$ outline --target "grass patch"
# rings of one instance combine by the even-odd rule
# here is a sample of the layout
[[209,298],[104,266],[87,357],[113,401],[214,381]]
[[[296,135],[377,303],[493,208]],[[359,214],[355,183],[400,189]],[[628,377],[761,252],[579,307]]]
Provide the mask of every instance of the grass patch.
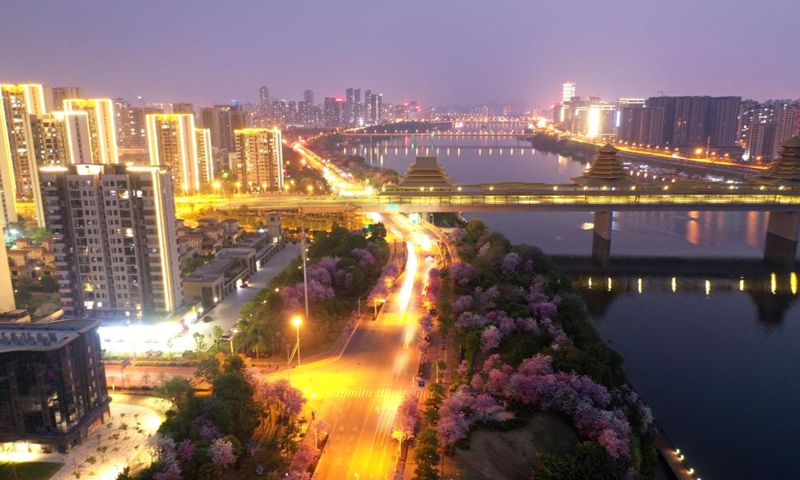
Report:
[[[42,462],[24,462],[20,463],[6,462],[0,465],[0,479],[15,478],[30,480],[48,480],[64,465],[60,463]],[[16,477],[13,475],[16,471]]]

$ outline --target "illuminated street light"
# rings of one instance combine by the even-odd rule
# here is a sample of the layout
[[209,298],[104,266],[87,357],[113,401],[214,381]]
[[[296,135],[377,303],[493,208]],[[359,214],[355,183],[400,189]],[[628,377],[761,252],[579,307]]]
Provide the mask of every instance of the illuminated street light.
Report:
[[297,365],[299,366],[301,365],[300,350],[300,346],[299,327],[302,322],[302,318],[300,316],[296,316],[292,318],[292,322],[296,329],[296,339]]

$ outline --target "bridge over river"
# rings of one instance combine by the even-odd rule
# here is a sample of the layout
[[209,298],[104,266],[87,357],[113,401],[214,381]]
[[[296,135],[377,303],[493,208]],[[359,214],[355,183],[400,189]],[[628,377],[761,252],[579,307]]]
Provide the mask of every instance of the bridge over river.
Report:
[[235,197],[220,200],[218,207],[242,207],[271,210],[293,210],[305,213],[349,211],[424,213],[448,212],[527,211],[594,211],[594,234],[592,254],[596,262],[604,265],[609,259],[613,211],[769,211],[764,255],[766,260],[784,265],[795,260],[800,225],[800,137],[792,137],[784,146],[781,157],[770,169],[741,184],[706,183],[679,183],[660,185],[641,185],[629,178],[616,155],[617,150],[609,145],[602,147],[589,170],[583,176],[574,178],[572,184],[557,184],[505,182],[490,184],[454,184],[434,157],[419,157],[397,184],[387,186],[379,194],[352,196],[292,196],[288,195]]

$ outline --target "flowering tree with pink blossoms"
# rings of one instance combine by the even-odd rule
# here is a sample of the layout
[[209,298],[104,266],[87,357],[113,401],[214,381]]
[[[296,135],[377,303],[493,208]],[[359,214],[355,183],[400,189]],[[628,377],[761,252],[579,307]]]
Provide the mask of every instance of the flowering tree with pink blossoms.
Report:
[[416,395],[410,392],[404,396],[403,400],[399,406],[395,418],[391,437],[399,441],[399,449],[402,451],[403,442],[414,437],[420,418],[418,407],[418,399]]
[[449,270],[451,279],[460,286],[468,286],[469,284],[477,279],[478,273],[476,269],[471,264],[463,262],[457,262],[450,265]]
[[482,331],[481,336],[481,350],[485,353],[495,349],[499,346],[503,336],[500,330],[494,325],[491,325]]
[[234,447],[230,440],[223,438],[219,438],[213,441],[209,447],[209,453],[212,463],[216,466],[222,468],[226,468],[232,465],[236,462],[237,457],[234,451]]

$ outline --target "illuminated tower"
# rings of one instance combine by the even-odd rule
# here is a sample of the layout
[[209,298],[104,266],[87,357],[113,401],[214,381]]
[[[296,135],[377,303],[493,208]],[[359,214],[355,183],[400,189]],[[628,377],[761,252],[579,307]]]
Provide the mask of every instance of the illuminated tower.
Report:
[[0,141],[0,179],[3,191],[3,217],[6,224],[18,221],[15,211],[14,198],[21,201],[35,202],[39,226],[44,226],[38,187],[38,176],[31,127],[31,115],[44,115],[46,112],[44,91],[42,85],[36,84],[10,85],[0,85],[0,123],[4,132]]
[[36,160],[38,167],[51,166],[60,166],[68,164],[92,164],[91,136],[87,112],[53,112],[44,115],[31,117],[31,125],[33,142]]
[[572,100],[576,95],[576,82],[568,81],[562,85],[562,92],[561,111],[559,121],[563,122],[571,120],[571,106]]
[[91,139],[92,163],[105,164],[111,164],[118,163],[118,156],[114,110],[112,99],[92,99],[88,100],[78,99],[64,99],[64,112],[73,112],[82,111],[87,113],[88,117]]
[[213,157],[212,152],[211,138],[210,129],[204,128],[196,128],[195,130],[197,149],[198,164],[200,180],[201,184],[210,184],[214,179]]
[[[16,309],[14,294],[11,279],[11,274],[7,256],[7,254],[5,242],[0,242],[0,313],[11,311]],[[3,222],[2,217],[0,217],[0,232],[4,231],[5,225]]]
[[180,273],[173,189],[170,172],[163,168],[150,166],[98,165],[93,164],[42,168],[40,174],[47,228],[51,232],[56,261],[56,276],[65,317],[134,318],[169,315],[183,304],[183,292]]
[[187,114],[148,114],[146,118],[148,143],[151,165],[168,167],[173,173],[174,191],[186,194],[197,194],[200,189],[200,173],[197,150],[194,116]]
[[239,180],[249,191],[280,191],[283,187],[283,167],[281,131],[277,128],[265,129],[250,128],[235,131],[236,141],[236,151],[238,155],[238,163],[236,171]]

